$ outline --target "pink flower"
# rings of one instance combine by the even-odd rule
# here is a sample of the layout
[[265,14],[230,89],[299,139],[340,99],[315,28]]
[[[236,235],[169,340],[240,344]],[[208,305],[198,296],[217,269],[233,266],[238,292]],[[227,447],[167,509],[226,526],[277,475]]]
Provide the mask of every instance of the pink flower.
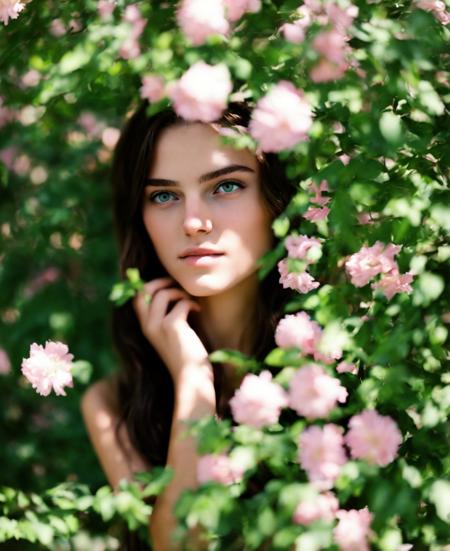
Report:
[[395,294],[403,292],[408,293],[412,292],[412,288],[410,284],[414,277],[412,272],[408,272],[404,274],[400,274],[395,271],[383,275],[378,282],[372,284],[372,289],[380,289],[390,301]]
[[284,239],[284,244],[288,252],[289,257],[304,260],[309,264],[316,262],[316,259],[311,255],[310,250],[314,251],[316,249],[321,249],[321,240],[317,238],[304,235],[290,235]]
[[62,20],[58,18],[53,20],[52,21],[50,25],[50,32],[53,36],[58,37],[60,37],[64,35],[67,31],[65,26]]
[[367,540],[368,536],[371,535],[370,526],[372,515],[366,506],[365,508],[358,510],[353,509],[348,511],[344,510],[337,511],[336,516],[339,520],[337,525],[333,531],[334,540],[338,545],[341,551],[369,551],[369,546]]
[[328,216],[330,209],[327,207],[319,208],[313,207],[309,207],[307,211],[303,214],[303,217],[312,222],[314,222],[319,221],[324,219]]
[[160,100],[164,97],[165,92],[165,88],[164,81],[160,76],[154,75],[147,75],[142,78],[142,85],[140,89],[140,97],[143,99],[147,99],[151,102],[156,102]]
[[280,31],[282,32],[285,39],[287,41],[294,44],[298,44],[304,41],[305,37],[305,32],[304,28],[299,25],[295,23],[285,23],[280,27]]
[[147,23],[147,22],[141,15],[141,13],[137,4],[129,4],[125,9],[122,19],[131,25],[131,28],[128,42],[131,44],[132,42],[136,42],[142,33]]
[[287,406],[288,401],[287,394],[281,386],[272,382],[272,376],[270,372],[265,370],[258,376],[253,374],[249,374],[244,377],[240,387],[229,402],[234,420],[239,423],[248,425],[259,428],[276,423],[280,415],[281,409]]
[[57,395],[66,395],[63,387],[73,387],[73,382],[71,372],[73,355],[69,353],[67,345],[60,342],[47,341],[45,347],[33,343],[30,348],[30,357],[22,360],[21,370],[24,375],[40,395],[47,396],[53,389]]
[[338,476],[342,466],[347,462],[347,458],[344,449],[343,429],[335,424],[327,424],[322,427],[315,426],[311,426],[307,428],[301,433],[299,441],[299,461],[302,468],[307,472],[308,478],[322,489],[328,489],[332,487],[335,480]]
[[338,80],[343,77],[348,68],[348,64],[345,62],[337,64],[325,58],[321,58],[311,69],[309,75],[312,81],[316,83],[333,81]]
[[100,137],[102,132],[104,128],[104,124],[97,119],[95,115],[90,112],[84,112],[78,117],[77,122],[84,130],[89,138],[96,138]]
[[103,130],[102,135],[102,142],[104,146],[108,149],[113,150],[120,137],[120,129],[112,127],[108,127]]
[[200,457],[197,464],[197,477],[200,484],[206,483],[210,481],[214,481],[226,485],[238,482],[242,479],[243,473],[243,468],[231,459],[228,455],[222,454],[208,454]]
[[343,9],[337,3],[333,2],[325,3],[325,10],[328,16],[330,21],[336,30],[342,33],[345,33],[350,25],[352,24],[359,11],[358,7],[352,4]]
[[4,349],[0,348],[0,375],[6,375],[10,373],[11,371],[11,364],[8,355]]
[[261,8],[261,0],[223,0],[226,10],[227,18],[231,21],[236,21],[240,19],[246,12],[250,12],[254,13],[258,12]]
[[354,416],[350,419],[349,424],[350,429],[347,433],[345,439],[353,458],[364,459],[369,462],[381,466],[385,466],[393,461],[396,457],[398,448],[402,441],[402,435],[395,422],[390,416],[383,416],[374,410],[366,410],[359,414]]
[[322,206],[326,205],[331,199],[322,195],[324,191],[329,192],[328,182],[326,180],[322,180],[318,186],[314,181],[309,187],[309,190],[315,194],[309,199],[313,203]]
[[4,23],[5,26],[8,25],[9,19],[16,19],[21,11],[25,8],[25,4],[23,2],[16,0],[0,0],[0,21]]
[[312,123],[312,116],[311,107],[305,98],[303,92],[299,90],[289,81],[281,81],[276,85],[263,97],[259,100],[253,112],[249,127],[250,133],[259,143],[263,151],[270,152],[277,152],[291,148],[301,141],[307,140]]
[[338,500],[332,492],[326,492],[318,495],[315,499],[302,501],[298,505],[293,516],[293,521],[298,524],[308,525],[318,520],[332,521],[334,518],[339,506]]
[[113,12],[116,6],[116,4],[114,0],[98,0],[97,4],[97,8],[99,15],[101,19],[109,19]]
[[334,29],[320,32],[314,39],[311,46],[320,54],[328,60],[337,64],[345,63],[345,58],[348,48],[346,36]]
[[293,409],[299,414],[309,419],[313,419],[327,417],[331,411],[335,408],[338,402],[344,403],[348,395],[347,390],[340,384],[339,380],[327,374],[323,368],[316,364],[310,364],[300,368],[289,382],[289,407]]
[[277,264],[280,275],[279,283],[280,282],[284,288],[290,288],[302,293],[307,293],[321,285],[306,271],[299,273],[289,271],[287,259],[283,259]]
[[450,13],[446,11],[446,5],[444,1],[438,0],[416,0],[416,7],[421,9],[427,11],[431,12],[442,24],[447,25],[450,21]]
[[40,81],[42,77],[41,73],[36,70],[32,69],[28,71],[23,75],[22,74],[21,81],[22,85],[26,87],[33,87],[37,85]]
[[336,367],[336,371],[339,373],[350,373],[355,375],[358,373],[358,369],[355,364],[346,362],[345,361],[341,361]]
[[129,38],[122,43],[119,49],[119,53],[120,57],[126,60],[133,59],[137,58],[141,52],[139,44],[134,38]]
[[361,287],[367,284],[372,278],[381,273],[386,273],[397,269],[397,265],[393,257],[402,249],[400,245],[390,244],[386,246],[378,240],[372,247],[362,247],[359,252],[354,254],[344,263],[348,274],[350,275],[352,284],[357,287]]
[[225,36],[229,30],[229,24],[225,16],[225,7],[222,0],[182,0],[181,4],[177,12],[177,22],[183,32],[194,45],[200,45],[204,43],[209,36],[217,34]]
[[311,320],[310,316],[305,312],[299,312],[292,315],[289,314],[280,320],[275,331],[275,341],[278,347],[285,348],[296,347],[300,349],[303,354],[312,354],[314,353],[322,335],[322,331],[320,327],[316,322]]
[[179,81],[170,85],[168,91],[169,96],[173,102],[174,108],[178,115],[187,120],[199,120],[205,122],[214,121],[220,117],[227,104],[228,97],[232,90],[232,84],[228,68],[223,64],[213,66],[207,64],[202,61],[198,61],[186,71]]
[[364,225],[366,225],[373,224],[378,217],[379,219],[379,213],[375,212],[362,212],[356,215],[359,224]]

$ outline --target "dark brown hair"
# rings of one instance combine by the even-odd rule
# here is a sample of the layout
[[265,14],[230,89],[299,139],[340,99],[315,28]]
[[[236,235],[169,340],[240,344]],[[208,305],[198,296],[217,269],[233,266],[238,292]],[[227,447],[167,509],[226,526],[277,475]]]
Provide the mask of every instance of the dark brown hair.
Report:
[[[113,310],[112,327],[114,343],[120,358],[120,368],[118,376],[118,396],[120,411],[118,429],[125,423],[132,444],[152,466],[165,465],[167,456],[174,401],[172,380],[168,370],[153,347],[143,335],[130,301],[124,305]],[[152,116],[147,115],[148,103],[144,102],[127,121],[116,146],[112,168],[113,204],[116,232],[118,240],[121,278],[125,277],[126,270],[131,267],[138,268],[143,280],[147,281],[168,275],[157,256],[143,223],[141,211],[141,204],[145,180],[152,165],[156,142],[163,130],[170,126],[184,123],[170,107]],[[260,283],[256,317],[248,329],[252,332],[253,356],[260,361],[275,346],[274,339],[275,326],[283,313],[283,307],[294,294],[289,290],[283,289],[279,282],[279,275],[276,266]],[[257,155],[260,169],[261,188],[266,205],[274,218],[283,212],[297,188],[287,179],[283,164],[275,154]],[[248,126],[251,111],[247,103],[231,103],[216,124],[223,127]],[[216,394],[220,395],[220,370],[215,363]],[[139,549],[137,545],[128,544],[127,549]],[[278,240],[274,237],[274,247]]]

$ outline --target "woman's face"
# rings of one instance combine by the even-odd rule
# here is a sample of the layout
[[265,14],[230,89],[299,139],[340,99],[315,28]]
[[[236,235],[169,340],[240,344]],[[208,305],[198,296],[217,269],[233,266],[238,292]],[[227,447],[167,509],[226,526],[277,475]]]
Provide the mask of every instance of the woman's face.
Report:
[[[159,138],[155,153],[154,162],[144,191],[142,212],[144,224],[162,264],[170,275],[192,296],[206,297],[228,290],[250,277],[255,278],[258,259],[272,247],[271,216],[263,200],[256,157],[248,150],[238,150],[222,145],[218,132],[208,125],[201,123],[190,123],[185,125],[172,126],[164,130]],[[195,260],[181,258],[185,250],[193,247],[208,248],[224,254]]]

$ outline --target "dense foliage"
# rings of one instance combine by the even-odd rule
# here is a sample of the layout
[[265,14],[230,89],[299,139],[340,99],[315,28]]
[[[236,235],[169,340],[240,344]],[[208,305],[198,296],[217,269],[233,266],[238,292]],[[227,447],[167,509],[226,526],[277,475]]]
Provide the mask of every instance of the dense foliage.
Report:
[[[317,489],[310,481],[314,477],[299,457],[298,441],[309,427],[340,426],[347,436],[350,420],[369,409],[394,422],[385,429],[387,437],[402,433],[399,445],[391,444],[389,459],[366,455],[346,438],[345,461],[330,483],[343,511],[369,509],[371,532],[364,531],[359,550],[369,537],[371,548],[385,551],[443,549],[450,539],[450,493],[447,419],[450,406],[450,374],[446,371],[449,315],[445,285],[448,277],[450,215],[448,181],[449,19],[444,2],[308,0],[298,12],[300,0],[249,2],[249,12],[231,18],[233,1],[227,0],[229,27],[212,11],[200,30],[176,14],[176,2],[0,1],[0,208],[0,360],[2,471],[0,478],[0,540],[7,549],[115,549],[124,523],[145,533],[151,507],[142,499],[159,492],[171,473],[155,472],[112,495],[88,441],[79,410],[80,396],[89,383],[117,369],[109,328],[111,290],[118,279],[116,251],[112,227],[109,178],[111,154],[126,116],[136,107],[142,95],[152,99],[151,112],[159,111],[169,100],[161,90],[199,62],[227,67],[232,89],[229,99],[244,98],[256,104],[284,80],[296,88],[312,114],[290,146],[264,140],[264,128],[227,140],[239,147],[277,148],[289,166],[289,177],[299,182],[298,195],[272,226],[278,238],[302,235],[319,240],[308,258],[281,247],[267,255],[262,274],[285,257],[287,273],[310,274],[318,285],[294,277],[286,282],[302,287],[285,315],[306,314],[322,329],[320,343],[288,347],[284,338],[262,366],[234,352],[216,352],[211,361],[229,361],[256,375],[267,369],[285,393],[291,388],[294,375],[312,362],[347,391],[328,408],[310,411],[292,401],[272,423],[242,424],[233,432],[228,421],[206,419],[195,427],[203,455],[230,454],[245,472],[226,481],[209,481],[179,501],[180,534],[199,521],[211,538],[210,549],[265,549],[284,550],[347,549],[332,515],[309,523],[295,509],[302,502],[317,503]],[[29,356],[31,343],[65,342],[74,356],[74,383],[65,396],[37,395],[21,372],[22,359]],[[138,275],[130,272],[130,282],[116,286],[113,298],[118,302],[139,287]],[[218,23],[212,36],[204,28],[216,19]],[[206,106],[209,94],[193,90]],[[400,274],[409,274],[403,282],[394,279]]]

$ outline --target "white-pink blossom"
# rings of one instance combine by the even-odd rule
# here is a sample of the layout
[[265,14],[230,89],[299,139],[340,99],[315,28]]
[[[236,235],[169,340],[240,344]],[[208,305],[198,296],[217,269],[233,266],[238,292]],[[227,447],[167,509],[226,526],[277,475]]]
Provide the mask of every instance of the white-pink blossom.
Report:
[[328,216],[330,209],[327,207],[321,207],[323,208],[315,207],[309,207],[305,213],[304,212],[303,217],[312,222],[316,222],[324,219]]
[[258,12],[261,8],[261,0],[223,0],[226,10],[226,17],[231,21],[236,21],[240,19],[245,13],[249,12],[254,13]]
[[35,343],[31,345],[29,358],[23,360],[21,366],[21,371],[31,384],[38,394],[45,396],[49,395],[52,389],[58,395],[66,395],[64,387],[73,387],[73,381],[71,372],[73,355],[68,352],[68,348],[66,344],[59,342],[47,341],[44,347]]
[[327,15],[334,28],[338,31],[345,34],[351,24],[352,24],[354,19],[358,16],[359,9],[356,5],[350,4],[344,8],[340,7],[336,2],[327,2],[324,7]]
[[160,100],[164,97],[165,93],[165,84],[163,78],[157,75],[147,75],[142,78],[142,85],[140,89],[140,96],[142,99],[146,99],[150,102],[156,102]]
[[314,419],[327,417],[332,410],[337,406],[337,402],[343,403],[346,401],[348,394],[347,390],[343,387],[338,379],[331,376],[320,366],[316,364],[308,364],[298,369],[298,370],[289,382],[289,407],[295,410],[298,414],[310,419]]
[[329,60],[322,56],[318,61],[311,69],[309,75],[311,80],[316,83],[326,82],[338,80],[343,77],[349,66],[347,62],[343,62],[338,64],[333,62]]
[[338,64],[345,63],[348,50],[347,38],[335,29],[320,32],[314,39],[312,45],[314,50],[330,61]]
[[322,180],[318,186],[315,182],[311,183],[309,187],[309,191],[315,193],[310,199],[311,203],[313,203],[322,206],[326,205],[332,199],[329,197],[323,196],[323,191],[329,192],[328,182],[326,180]]
[[278,347],[285,348],[296,347],[300,349],[303,354],[314,354],[322,334],[322,330],[316,321],[311,320],[310,316],[305,312],[299,312],[295,314],[288,314],[279,321],[275,331],[275,341]]
[[298,524],[308,525],[318,520],[330,521],[334,519],[336,513],[339,507],[338,501],[335,495],[331,492],[326,492],[318,495],[311,499],[301,501],[296,508],[293,517],[293,521]]
[[311,237],[304,235],[290,235],[284,239],[284,244],[288,252],[288,257],[303,260],[308,264],[316,263],[317,259],[312,253],[316,250],[321,250],[321,241],[319,238]]
[[137,58],[141,52],[139,44],[134,38],[129,38],[122,43],[119,49],[119,53],[120,57],[126,60],[133,59]]
[[339,475],[341,468],[347,461],[344,447],[343,428],[334,424],[327,424],[322,427],[316,426],[311,426],[305,429],[301,434],[299,440],[299,461],[301,466],[306,472],[310,481],[315,483],[315,485],[322,489],[328,489],[332,487],[334,482]]
[[372,516],[367,507],[359,510],[338,510],[335,515],[339,520],[338,524],[333,530],[334,539],[341,551],[369,551],[368,537],[371,535],[370,525],[372,520]]
[[304,28],[299,25],[295,23],[284,23],[280,28],[280,32],[282,32],[285,39],[287,41],[294,44],[298,44],[304,41],[305,37],[305,32]]
[[389,301],[397,293],[412,293],[412,288],[410,284],[412,281],[414,276],[412,272],[401,274],[394,270],[394,271],[383,275],[379,281],[372,283],[372,288],[381,290]]
[[115,0],[98,0],[97,5],[97,10],[101,19],[109,19],[113,12],[116,6],[116,4]]
[[358,373],[358,369],[356,365],[352,363],[349,363],[345,361],[341,361],[336,367],[336,371],[339,373],[350,373],[355,375]]
[[298,142],[308,140],[308,133],[312,125],[312,114],[311,107],[304,95],[303,91],[299,90],[289,81],[281,81],[276,85],[263,97],[257,103],[252,115],[249,128],[251,134],[258,142],[262,150],[268,152],[277,152],[294,147]]
[[436,19],[438,19],[442,24],[447,25],[450,21],[450,13],[446,9],[446,4],[441,0],[415,0],[416,7],[421,9],[432,13]]
[[210,122],[218,119],[227,105],[228,97],[232,90],[232,84],[230,74],[226,65],[222,64],[216,65],[209,65],[202,61],[198,61],[187,70],[179,81],[170,84],[168,88],[168,94],[172,101],[177,114],[188,121],[197,120],[205,122]]
[[349,422],[349,430],[345,437],[345,441],[350,450],[352,457],[356,459],[363,459],[379,466],[385,466],[393,461],[397,454],[398,448],[402,441],[402,435],[395,421],[390,416],[383,416],[374,410],[366,410],[361,413],[353,416]]
[[194,45],[200,45],[204,43],[209,36],[218,34],[225,36],[229,30],[229,23],[225,15],[225,8],[223,0],[182,0],[177,12],[177,22],[183,32]]
[[17,0],[0,0],[0,21],[4,23],[4,25],[8,25],[9,19],[17,19],[20,13],[25,7],[24,2]]
[[197,464],[197,478],[200,484],[203,484],[212,481],[227,485],[238,482],[242,479],[244,471],[241,465],[240,465],[226,454],[209,454],[199,457]]
[[40,72],[34,69],[31,69],[25,73],[21,78],[21,82],[23,86],[28,87],[33,87],[40,83],[39,82],[42,78],[42,76]]
[[285,288],[290,288],[304,294],[320,286],[320,283],[318,282],[306,271],[298,273],[289,271],[288,262],[287,258],[278,262],[278,268],[280,276],[279,283]]
[[346,270],[350,277],[352,284],[357,287],[361,287],[365,285],[378,274],[386,273],[397,269],[397,264],[394,258],[401,249],[401,245],[390,244],[386,246],[378,240],[374,245],[370,247],[364,246],[356,253],[350,256],[345,263]]
[[282,408],[286,407],[288,402],[287,394],[281,386],[273,382],[271,373],[266,370],[257,375],[253,374],[247,374],[244,378],[239,388],[229,402],[233,417],[236,422],[259,428],[276,423],[278,421]]
[[10,373],[11,371],[11,363],[8,355],[4,349],[0,348],[0,375],[6,375]]
[[67,31],[63,21],[61,19],[57,18],[58,19],[53,19],[50,24],[50,32],[53,36],[58,37],[65,35]]

